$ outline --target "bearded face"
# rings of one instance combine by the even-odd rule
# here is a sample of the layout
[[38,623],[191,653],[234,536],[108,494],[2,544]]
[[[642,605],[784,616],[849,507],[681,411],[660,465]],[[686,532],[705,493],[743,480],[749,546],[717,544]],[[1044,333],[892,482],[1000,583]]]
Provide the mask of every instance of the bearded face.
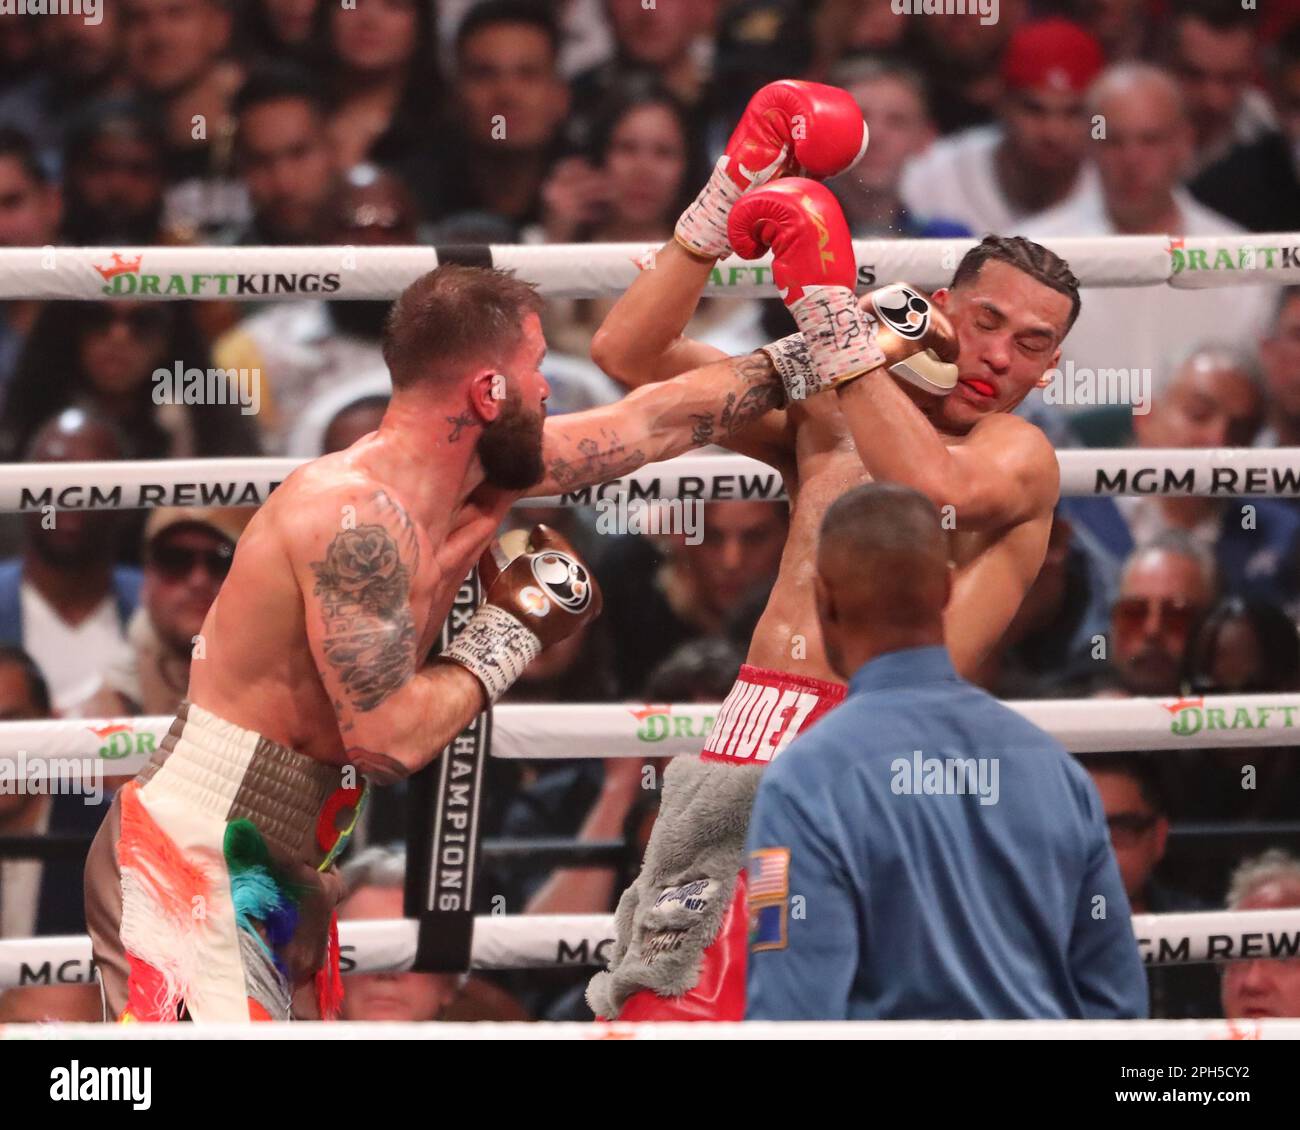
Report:
[[477,442],[477,452],[490,485],[505,490],[524,490],[541,481],[544,471],[542,453],[544,414],[524,409],[519,393],[512,390],[502,404],[502,411],[496,420],[486,424]]

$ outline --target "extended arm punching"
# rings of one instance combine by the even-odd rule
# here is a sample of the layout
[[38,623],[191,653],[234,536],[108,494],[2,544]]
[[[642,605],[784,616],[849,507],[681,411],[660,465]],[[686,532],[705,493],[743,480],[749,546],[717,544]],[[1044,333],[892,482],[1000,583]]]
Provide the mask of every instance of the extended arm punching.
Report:
[[780,379],[766,354],[759,352],[716,362],[666,381],[640,388],[614,404],[548,421],[544,433],[545,478],[527,493],[534,496],[550,495],[616,478],[649,463],[669,459],[695,447],[713,443],[727,444],[751,422],[783,403],[784,395]]

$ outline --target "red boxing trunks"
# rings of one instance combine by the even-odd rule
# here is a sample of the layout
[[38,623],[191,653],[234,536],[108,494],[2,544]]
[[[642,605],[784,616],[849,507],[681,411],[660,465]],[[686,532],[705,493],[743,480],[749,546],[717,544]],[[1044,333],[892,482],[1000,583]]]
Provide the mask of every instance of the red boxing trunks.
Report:
[[597,1016],[630,1020],[736,1020],[743,1019],[748,920],[744,896],[743,855],[749,816],[762,768],[800,734],[841,701],[846,691],[842,685],[745,665],[722,707],[701,755],[674,758],[666,774],[661,809],[648,845],[640,875],[621,898],[615,918],[616,940],[608,970],[594,976],[587,997]]

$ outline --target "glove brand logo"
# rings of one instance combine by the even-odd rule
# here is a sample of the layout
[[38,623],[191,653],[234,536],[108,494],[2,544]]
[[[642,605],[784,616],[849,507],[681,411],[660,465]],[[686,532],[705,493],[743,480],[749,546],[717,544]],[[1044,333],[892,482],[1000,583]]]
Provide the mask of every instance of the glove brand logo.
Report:
[[930,306],[927,300],[909,287],[900,286],[886,289],[873,296],[876,308],[882,320],[899,334],[909,339],[919,339],[926,334],[930,325]]
[[584,611],[591,601],[591,585],[589,575],[584,567],[569,555],[556,551],[550,551],[534,556],[531,565],[533,575],[554,603],[574,614]]
[[800,199],[806,214],[818,232],[818,248],[819,258],[824,274],[828,265],[835,262],[834,252],[826,250],[830,240],[830,234],[827,226],[811,197],[805,195]]
[[701,879],[663,890],[656,899],[653,905],[658,908],[666,904],[680,904],[683,909],[695,913],[702,913],[708,904],[709,896],[716,885],[712,880]]

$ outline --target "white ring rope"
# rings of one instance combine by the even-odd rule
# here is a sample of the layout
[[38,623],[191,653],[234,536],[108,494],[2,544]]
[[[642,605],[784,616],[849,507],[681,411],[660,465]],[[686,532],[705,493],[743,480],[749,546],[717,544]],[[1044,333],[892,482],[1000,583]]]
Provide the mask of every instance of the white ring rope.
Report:
[[[268,1041],[291,1040],[382,1040],[646,1040],[834,1040],[1034,1040],[1300,1040],[1300,1020],[993,1021],[699,1022],[590,1023],[459,1022],[389,1023],[376,1022],[207,1024],[163,1024],[141,1023],[109,1025],[66,1023],[0,1024],[0,1040],[243,1040]],[[1227,1080],[1219,1096],[1240,1089]],[[1132,1079],[1150,1090],[1151,1081]],[[1168,1080],[1160,1080],[1162,1090],[1169,1090]],[[1179,1079],[1178,1088],[1189,1085]]]
[[[171,460],[0,464],[0,512],[33,512],[47,507],[72,510],[136,509],[163,506],[254,506],[264,502],[272,490],[306,460],[290,458],[223,458]],[[1300,497],[1300,448],[1222,448],[1218,449],[1072,449],[1058,451],[1062,496],[1159,495],[1237,497]],[[696,453],[646,465],[632,474],[558,496],[520,500],[522,506],[589,505],[619,499],[697,499],[703,501],[774,501],[786,498],[781,475],[765,463],[741,455]]]
[[[1300,746],[1300,695],[1216,695],[1181,700],[1148,698],[1032,700],[1006,703],[1009,707],[1053,735],[1073,753],[1091,753]],[[495,707],[491,753],[495,757],[525,760],[562,760],[619,757],[653,759],[700,752],[720,704],[539,704],[505,703]],[[94,778],[132,776],[145,766],[174,721],[170,716],[0,722],[0,794],[22,788],[17,782],[32,781],[51,791],[81,792],[71,786],[89,771]]]
[[[271,247],[17,248],[0,250],[0,299],[102,299],[106,297],[259,301],[301,298],[393,299],[410,283],[442,261],[461,261],[512,269],[549,297],[586,298],[623,293],[642,269],[651,269],[657,245],[638,243],[374,247]],[[1300,233],[1252,234],[1214,237],[1115,236],[1049,239],[1045,243],[1062,255],[1085,286],[1169,286],[1181,288],[1300,283]],[[853,241],[861,289],[902,278],[928,290],[948,284],[961,257],[977,239]],[[752,262],[733,257],[719,263],[704,291],[710,296],[777,297],[769,257]]]
[[[1144,962],[1154,965],[1219,963],[1253,959],[1300,960],[1300,909],[1133,915],[1132,925]],[[504,970],[598,966],[606,963],[614,936],[613,915],[489,915],[476,917],[471,955],[472,970]],[[85,935],[0,940],[0,989],[22,985],[84,983],[92,979],[90,940]],[[418,922],[412,919],[346,920],[339,924],[342,972],[408,971],[416,953]]]

